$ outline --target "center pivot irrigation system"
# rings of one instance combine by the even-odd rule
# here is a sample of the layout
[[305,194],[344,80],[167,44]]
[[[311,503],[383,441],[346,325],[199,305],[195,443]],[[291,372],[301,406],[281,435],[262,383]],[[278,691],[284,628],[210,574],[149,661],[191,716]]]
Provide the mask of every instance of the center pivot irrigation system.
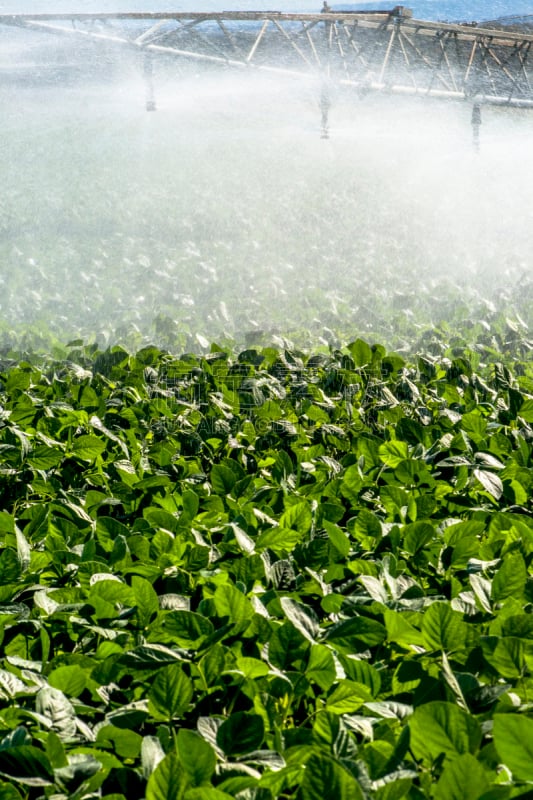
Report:
[[482,105],[533,109],[533,30],[527,24],[518,29],[415,20],[410,10],[400,5],[387,12],[354,12],[332,11],[325,2],[322,12],[302,14],[267,11],[188,12],[43,14],[20,14],[0,15],[0,26],[9,26],[63,36],[83,38],[140,52],[143,56],[147,110],[155,110],[154,59],[163,55],[190,62],[201,62],[216,68],[266,72],[282,77],[313,79],[319,85],[323,138],[328,136],[331,89],[335,86],[352,87],[356,96],[375,93],[469,101],[472,105],[473,142],[478,143]]

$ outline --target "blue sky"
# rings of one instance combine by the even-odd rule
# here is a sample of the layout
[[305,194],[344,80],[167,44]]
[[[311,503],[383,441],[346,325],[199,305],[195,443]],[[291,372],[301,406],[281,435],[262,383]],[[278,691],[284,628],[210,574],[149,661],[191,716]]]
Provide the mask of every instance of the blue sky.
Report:
[[[321,0],[0,0],[0,13],[87,11],[88,12],[107,11],[152,10],[164,11],[221,10],[235,9],[242,10],[319,11],[322,4]],[[518,15],[533,14],[533,0],[415,0],[410,3],[406,0],[402,0],[406,6],[413,9],[415,16],[422,19],[480,21],[514,14]],[[335,8],[345,7],[356,8],[374,8],[389,9],[395,5],[395,0],[385,0],[381,2],[366,1],[341,3],[330,0],[330,4]]]

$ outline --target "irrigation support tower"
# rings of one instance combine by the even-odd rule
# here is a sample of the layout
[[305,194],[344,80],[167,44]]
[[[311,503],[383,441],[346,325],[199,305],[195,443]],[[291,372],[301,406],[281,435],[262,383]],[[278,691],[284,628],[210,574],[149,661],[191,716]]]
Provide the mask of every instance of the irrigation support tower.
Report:
[[473,140],[478,144],[482,105],[533,109],[533,32],[497,27],[480,27],[475,24],[453,24],[414,19],[409,9],[399,5],[387,12],[333,12],[325,2],[322,12],[308,14],[249,11],[207,12],[48,13],[0,15],[0,25],[70,37],[85,37],[104,44],[140,51],[143,55],[147,110],[156,110],[153,61],[159,55],[221,68],[272,73],[278,77],[311,79],[318,82],[322,136],[327,139],[332,86],[351,86],[358,97],[371,93],[468,101],[472,105]]

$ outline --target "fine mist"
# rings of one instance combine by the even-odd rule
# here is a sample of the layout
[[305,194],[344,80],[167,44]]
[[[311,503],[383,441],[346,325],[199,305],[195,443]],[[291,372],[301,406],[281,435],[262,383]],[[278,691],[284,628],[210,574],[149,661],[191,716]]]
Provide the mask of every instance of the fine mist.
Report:
[[[187,338],[243,340],[252,331],[345,331],[392,340],[402,332],[390,328],[390,308],[400,309],[430,325],[457,312],[457,297],[463,298],[466,316],[472,303],[506,300],[524,315],[530,304],[533,241],[532,112],[484,108],[480,152],[473,150],[469,104],[376,96],[361,98],[347,88],[332,92],[329,140],[320,137],[320,86],[311,81],[188,68],[171,61],[155,65],[156,112],[145,112],[145,88],[140,65],[110,56],[113,70],[90,70],[69,81],[60,73],[47,80],[31,80],[21,69],[15,78],[4,70],[0,93],[4,110],[0,236],[2,335],[43,327],[61,338],[81,336],[105,341]],[[51,61],[58,56],[50,36]]]

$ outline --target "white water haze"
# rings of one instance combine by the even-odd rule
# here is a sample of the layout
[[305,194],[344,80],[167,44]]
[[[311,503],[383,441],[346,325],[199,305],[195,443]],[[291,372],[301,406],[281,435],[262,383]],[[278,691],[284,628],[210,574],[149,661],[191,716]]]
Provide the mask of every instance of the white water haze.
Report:
[[351,329],[358,335],[387,336],[386,307],[417,308],[429,325],[446,312],[446,285],[460,288],[452,296],[493,301],[503,294],[520,298],[531,281],[533,266],[533,111],[483,109],[480,153],[474,153],[469,104],[370,96],[360,99],[347,89],[333,93],[329,139],[320,139],[320,87],[313,82],[185,68],[169,61],[155,66],[156,113],[146,113],[142,66],[104,48],[97,57],[110,67],[102,71],[70,59],[72,54],[51,35],[28,40],[0,32],[0,100],[2,109],[0,227],[0,302],[4,333],[43,326],[60,336],[99,336],[110,342],[132,334],[157,339],[167,328],[212,338],[244,335],[248,330]]

